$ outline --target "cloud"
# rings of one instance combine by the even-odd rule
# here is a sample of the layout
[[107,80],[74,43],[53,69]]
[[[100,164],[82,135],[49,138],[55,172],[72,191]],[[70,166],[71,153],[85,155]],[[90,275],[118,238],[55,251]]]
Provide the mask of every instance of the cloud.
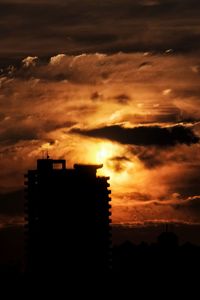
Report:
[[[144,165],[146,168],[151,169],[158,168],[163,165],[170,162],[169,158],[168,158],[165,150],[162,151],[160,148],[152,147],[133,147],[133,148],[129,150],[132,151]],[[170,160],[173,161],[174,161],[174,159]]]
[[[115,53],[119,51],[129,52],[140,51],[153,51],[164,52],[172,47],[175,51],[186,52],[200,51],[199,34],[196,24],[198,24],[200,6],[197,0],[190,1],[186,0],[180,2],[179,0],[171,1],[133,1],[129,0],[109,1],[104,0],[100,3],[96,1],[86,0],[83,3],[77,0],[71,1],[66,1],[60,0],[55,3],[51,0],[41,1],[1,1],[0,8],[1,27],[0,32],[2,43],[0,54],[2,64],[5,64],[4,59],[6,56],[7,61],[13,62],[13,58],[21,58],[26,54],[40,56],[49,56],[58,53],[66,53],[73,54],[103,52],[111,53]],[[11,28],[15,28],[14,33]]]
[[92,45],[90,44],[102,46],[102,44],[110,43],[108,44],[110,44],[118,40],[118,36],[114,34],[104,33],[96,33],[98,32],[92,33],[93,32],[85,34],[84,33],[80,34],[81,33],[77,34],[71,38],[71,42],[72,41],[81,45],[81,44],[86,45]]
[[38,139],[37,132],[36,134],[35,128],[11,128],[3,132],[0,139],[0,143],[3,143],[7,145],[11,145],[18,142],[18,141],[23,140],[33,140]]
[[97,92],[93,92],[91,95],[91,100],[96,101],[97,100],[101,100],[103,97],[104,96],[100,93],[96,91]]
[[125,94],[120,94],[114,97],[114,99],[118,102],[122,104],[127,104],[128,103],[130,99],[129,95]]
[[26,58],[22,60],[23,67],[27,68],[31,67],[35,67],[37,63],[38,59],[38,57],[36,56],[33,57],[30,56],[26,57]]
[[106,164],[108,167],[108,168],[112,169],[116,172],[121,172],[125,170],[126,170],[126,163],[131,161],[130,160],[128,157],[124,156],[116,156],[111,158],[106,162]]
[[140,1],[138,2],[142,4],[140,5],[149,6],[154,6],[159,5],[162,3],[158,0],[142,0],[144,1]]
[[[180,109],[174,105],[172,104],[164,104],[142,103],[140,108],[140,104],[138,104],[139,109],[134,113],[128,112],[124,114],[123,113],[117,121],[120,123],[125,123],[129,122],[132,124],[171,124],[169,123],[174,124],[186,122],[187,124],[187,120],[188,120],[190,124],[190,121],[194,122],[198,121],[198,116],[195,120],[192,116],[194,116],[194,113],[189,113]],[[198,112],[195,113],[198,114]]]
[[190,208],[192,210],[197,213],[197,211],[200,215],[200,196],[198,195],[196,196],[191,196],[184,200],[180,201],[178,202],[180,203],[177,203],[173,204],[176,209],[186,208]]
[[[121,223],[122,219],[127,219],[127,223],[134,224],[138,224],[138,222],[142,224],[148,224],[155,221],[155,224],[170,222],[179,224],[199,224],[200,212],[200,196],[195,196],[187,198],[178,198],[171,196],[173,198],[166,200],[152,200],[149,196],[144,194],[144,196],[136,193],[128,196],[129,198],[127,206],[122,205],[118,207],[114,207],[114,212],[116,220],[116,223]],[[132,201],[129,200],[132,199]]]
[[193,132],[190,128],[182,126],[164,127],[162,128],[158,126],[143,126],[132,128],[128,128],[122,127],[118,125],[114,125],[112,126],[105,127],[94,129],[86,130],[76,129],[72,129],[71,132],[80,134],[92,137],[100,138],[104,138],[124,144],[128,144],[144,146],[149,146],[154,145],[162,147],[167,146],[173,146],[177,144],[185,144],[189,145],[198,143],[199,139]]
[[[149,54],[149,60],[148,64],[151,64],[151,68],[138,68],[138,66],[146,64],[146,56],[142,53],[130,53],[132,54],[119,53],[112,55],[103,54],[101,53],[89,54],[76,55],[58,54],[46,59],[25,57],[20,64],[3,68],[3,72],[1,77],[29,79],[33,78],[43,80],[62,81],[64,80],[79,84],[79,83],[88,84],[109,84],[111,89],[113,83],[122,83],[115,95],[112,94],[112,98],[116,97],[128,102],[128,98],[132,98],[139,102],[141,97],[149,91],[149,104],[155,104],[155,100],[150,100],[154,97],[156,97],[155,93],[165,100],[162,104],[159,102],[159,106],[164,108],[166,101],[163,91],[172,90],[167,96],[169,100],[180,97],[184,99],[184,91],[186,96],[194,97],[199,95],[198,84],[198,74],[193,72],[191,68],[198,60],[198,55],[189,55],[185,57],[178,55],[167,56],[161,55]],[[37,63],[34,68],[22,68],[24,62],[31,62]],[[134,86],[130,91],[130,86],[131,82]],[[179,109],[173,105],[174,109]],[[181,85],[184,81],[184,86]]]
[[127,203],[135,205],[141,204],[141,202],[145,202],[144,205],[147,202],[152,202],[153,200],[152,195],[150,193],[146,192],[143,193],[139,191],[131,191],[133,192],[125,193],[118,193],[117,196],[118,197],[122,199],[126,198]]
[[[15,65],[4,65],[0,74],[0,170],[0,190],[6,192],[23,186],[23,174],[29,169],[35,168],[35,162],[38,157],[42,157],[43,150],[48,149],[51,157],[66,159],[69,169],[75,162],[88,163],[97,163],[98,152],[105,148],[106,157],[104,163],[103,175],[110,176],[114,210],[114,221],[120,216],[127,220],[137,221],[150,219],[158,221],[159,217],[173,219],[179,218],[183,221],[192,220],[195,215],[186,204],[183,209],[176,209],[174,205],[180,200],[200,194],[199,169],[198,162],[200,158],[198,139],[200,129],[199,90],[199,74],[191,69],[199,64],[199,55],[168,53],[158,54],[154,52],[144,53],[119,53],[111,55],[104,53],[69,55],[63,51],[48,57],[41,57],[34,53],[24,55]],[[123,212],[130,203],[134,204],[134,212],[127,213]],[[115,208],[119,203],[123,208],[116,213]],[[180,194],[180,199],[176,199],[170,195]],[[172,91],[163,96],[163,91],[170,90]],[[31,64],[25,68],[23,61]]]
[[145,70],[151,67],[152,67],[152,63],[147,61],[145,61],[141,63],[138,67],[139,70]]
[[[195,178],[197,172],[197,165],[194,169],[195,157],[198,157],[198,152],[199,144],[194,144],[191,148],[184,144],[180,144],[175,147],[167,147],[169,148],[163,147],[164,148],[153,146],[129,146],[128,151],[136,157],[143,163],[145,168],[152,170],[166,166],[173,166],[174,163],[179,164],[185,169],[183,171],[185,178],[189,172],[189,177]],[[191,173],[191,168],[195,174],[193,176]],[[193,152],[194,157],[191,156]],[[177,176],[180,177],[181,173]],[[184,182],[184,185],[188,185]],[[196,181],[194,178],[194,183]],[[183,179],[179,181],[183,181]],[[187,189],[190,190],[190,188]]]
[[34,123],[35,121],[30,118],[29,119],[28,123],[26,116],[25,118],[18,122],[21,123],[17,128],[12,125],[11,125],[5,130],[1,132],[0,143],[1,145],[1,143],[5,145],[12,145],[16,143],[21,141],[25,141],[38,140],[44,138],[45,140],[45,136],[50,132],[55,131],[58,129],[65,128],[69,128],[77,123],[71,121],[61,122],[54,120],[41,120],[40,124],[36,124]]
[[62,63],[62,61],[64,61],[67,56],[64,54],[58,54],[58,55],[51,57],[50,62],[49,61],[50,65],[57,65]]
[[[198,162],[196,160],[195,155],[194,157],[189,159],[184,163],[180,164],[180,169],[176,171],[176,170],[172,168],[171,170],[172,172],[170,178],[170,173],[168,174],[166,179],[168,182],[170,188],[169,189],[173,192],[179,193],[184,199],[196,195],[200,194],[200,180],[198,175],[200,170],[200,166]],[[177,154],[177,160],[178,158],[178,152]]]

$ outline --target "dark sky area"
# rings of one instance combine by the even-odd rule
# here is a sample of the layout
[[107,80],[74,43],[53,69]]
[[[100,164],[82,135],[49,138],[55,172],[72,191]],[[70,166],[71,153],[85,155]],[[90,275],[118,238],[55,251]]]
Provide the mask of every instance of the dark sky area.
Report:
[[45,56],[51,56],[60,53],[75,54],[101,52],[110,53],[114,53],[120,51],[128,52],[143,51],[141,52],[152,51],[161,52],[172,48],[180,53],[198,51],[200,46],[200,37],[199,20],[200,4],[198,0],[162,0],[158,1],[128,0],[99,1],[87,0],[82,1],[74,0],[42,1],[44,0],[26,1],[0,0],[0,30],[1,44],[0,55],[5,59],[14,59],[28,55]]

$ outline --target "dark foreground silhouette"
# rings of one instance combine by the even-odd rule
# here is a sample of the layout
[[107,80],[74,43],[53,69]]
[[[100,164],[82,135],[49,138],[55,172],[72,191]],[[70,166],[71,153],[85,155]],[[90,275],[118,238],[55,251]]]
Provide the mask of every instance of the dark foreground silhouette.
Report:
[[112,271],[123,274],[135,271],[138,275],[140,272],[144,276],[150,273],[153,274],[159,271],[161,275],[165,272],[176,273],[180,275],[183,272],[193,271],[194,269],[199,270],[200,264],[200,247],[196,245],[192,244],[188,242],[182,245],[179,245],[178,237],[172,232],[164,232],[158,236],[157,242],[152,244],[148,244],[144,242],[138,245],[133,244],[129,240],[120,245],[113,248],[113,260]]
[[[37,271],[24,269],[22,265],[14,263],[0,265],[0,276],[6,276],[10,278],[32,278],[32,274],[36,279],[47,278],[51,277],[54,281],[57,278],[61,278],[66,279],[69,274],[75,274],[75,280],[78,280],[79,275],[83,279],[89,275],[90,277],[97,276],[102,273],[112,279],[120,278],[139,279],[144,280],[149,278],[153,279],[152,276],[158,277],[162,276],[167,277],[169,273],[170,278],[187,278],[199,272],[200,264],[200,247],[189,242],[179,245],[178,236],[171,232],[166,231],[159,235],[156,243],[148,244],[144,242],[137,245],[127,240],[126,242],[112,247],[112,260],[110,263],[111,268],[101,268],[101,273],[96,261],[93,269],[91,270],[89,255],[92,253],[82,253],[82,245],[77,242],[76,244],[77,248],[73,249],[76,256],[70,256],[71,260],[69,266],[59,264],[56,268],[50,261],[46,270],[42,269],[45,267],[37,262]],[[61,255],[66,256],[65,260],[69,260],[67,246],[66,244],[66,252]],[[77,239],[81,241],[81,237],[78,234]],[[53,257],[53,262],[57,257]],[[80,265],[76,265],[78,261]]]
[[105,272],[109,271],[110,265],[110,249],[111,245],[110,222],[110,203],[108,177],[98,177],[96,174],[97,169],[102,167],[102,165],[74,165],[74,169],[67,169],[65,160],[53,160],[48,158],[37,160],[37,170],[30,170],[26,176],[26,201],[27,223],[26,227],[27,251],[26,272],[30,274],[54,276],[58,273],[66,273],[67,276],[73,272],[87,272],[91,274],[95,272]]
[[58,277],[67,278],[73,274],[82,278],[89,275],[91,277],[102,274],[111,278],[116,275],[122,277],[129,274],[129,278],[157,275],[169,272],[178,275],[189,274],[195,270],[199,272],[200,264],[200,247],[193,244],[187,243],[180,245],[177,234],[167,230],[159,235],[156,243],[150,244],[143,242],[137,245],[127,241],[120,245],[111,247],[110,204],[108,177],[97,177],[96,172],[102,165],[75,165],[73,169],[67,169],[64,160],[53,160],[49,159],[37,160],[37,169],[28,171],[25,182],[26,188],[26,210],[27,222],[25,230],[25,243],[26,247],[25,256],[22,264],[11,263],[0,265],[0,276],[46,278],[50,278],[54,280]]
[[[128,273],[130,278],[134,278],[140,276],[144,279],[144,277],[157,274],[157,276],[165,274],[166,276],[169,271],[171,275],[184,276],[188,277],[189,273],[194,274],[194,270],[198,272],[200,267],[200,247],[189,242],[179,246],[178,241],[178,237],[172,232],[164,232],[158,237],[158,241],[152,244],[148,244],[144,242],[138,245],[133,244],[129,240],[117,246],[113,246],[112,253],[112,262],[110,262],[111,269],[101,269],[101,273],[107,274],[111,277],[117,274],[120,276],[127,276]],[[90,264],[88,264],[88,257],[91,253],[83,253],[81,245],[74,249],[76,256],[76,262],[71,256],[70,269],[65,265],[65,270],[63,265],[58,265],[56,269],[54,265],[49,261],[48,269],[44,270],[44,265],[40,266],[37,262],[37,274],[37,278],[45,276],[46,277],[57,278],[57,276],[61,276],[64,278],[68,276],[69,272],[83,275],[83,274],[88,275],[88,271],[90,271],[89,275],[99,275],[99,270],[98,265],[96,262],[91,274]],[[35,275],[35,269],[31,274],[30,270],[23,269],[20,264],[11,264],[0,265],[0,276],[19,277],[23,278],[28,276]],[[67,258],[68,249],[66,252],[66,260]],[[77,262],[81,263],[77,267]],[[42,269],[42,273],[38,272]],[[51,269],[54,273],[50,272]],[[73,265],[76,267],[73,269]]]

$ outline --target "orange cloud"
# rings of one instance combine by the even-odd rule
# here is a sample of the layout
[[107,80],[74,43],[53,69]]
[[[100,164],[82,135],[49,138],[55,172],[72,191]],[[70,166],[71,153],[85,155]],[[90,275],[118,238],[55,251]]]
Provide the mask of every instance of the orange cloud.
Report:
[[[179,210],[174,195],[180,195],[181,200],[196,196],[198,203],[200,192],[199,172],[200,166],[198,162],[200,158],[198,139],[200,132],[199,122],[200,118],[200,112],[198,104],[200,94],[198,72],[194,72],[193,66],[197,65],[198,57],[189,55],[163,54],[158,55],[139,53],[133,53],[127,54],[121,53],[110,55],[96,53],[96,54],[73,56],[62,54],[52,57],[46,62],[34,56],[23,59],[21,66],[4,68],[0,77],[0,103],[1,107],[0,118],[0,164],[1,172],[0,179],[2,191],[20,188],[23,184],[23,175],[26,170],[35,166],[35,160],[43,155],[44,151],[48,150],[51,156],[58,158],[65,158],[70,168],[75,162],[88,163],[104,163],[103,173],[111,176],[111,184],[113,199],[114,220],[132,221],[136,222],[148,220],[174,219],[195,221],[199,218],[187,204]],[[89,132],[93,129],[100,128],[123,128],[115,140],[113,131],[109,142],[106,135],[81,136],[72,134],[78,127],[81,132]],[[142,129],[139,136],[143,143],[129,143],[127,133],[129,128],[133,133],[136,127]],[[174,131],[178,127],[190,140],[183,140],[179,130],[172,144],[166,143],[167,137],[174,137]],[[149,132],[148,128],[158,129],[159,133],[163,133],[163,148],[159,144],[157,130]],[[149,144],[150,137],[155,141]]]

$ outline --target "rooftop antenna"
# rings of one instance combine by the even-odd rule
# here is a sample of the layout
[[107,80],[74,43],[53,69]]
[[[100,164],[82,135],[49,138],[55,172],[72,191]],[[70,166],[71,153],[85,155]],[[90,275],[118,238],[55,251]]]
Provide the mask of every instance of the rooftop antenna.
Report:
[[46,159],[48,160],[50,158],[48,150],[46,152]]

